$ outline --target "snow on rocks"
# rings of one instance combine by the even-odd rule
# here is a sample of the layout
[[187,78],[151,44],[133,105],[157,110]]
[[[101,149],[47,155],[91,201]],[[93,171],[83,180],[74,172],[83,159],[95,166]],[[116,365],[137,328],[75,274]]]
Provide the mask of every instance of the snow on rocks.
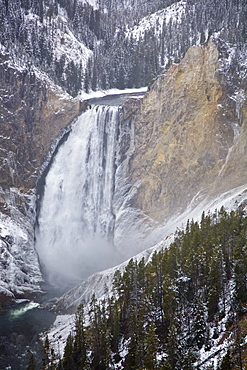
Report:
[[67,65],[72,62],[76,65],[80,66],[80,64],[83,71],[86,67],[88,59],[92,56],[92,51],[87,48],[84,44],[77,40],[73,33],[66,27],[66,31],[64,32],[57,28],[56,30],[56,34],[54,37],[54,59],[55,61],[59,60],[63,57],[65,57],[66,63]]
[[139,88],[134,88],[124,89],[122,90],[116,89],[102,90],[92,91],[88,93],[84,92],[83,90],[78,94],[78,98],[82,100],[94,99],[95,98],[101,98],[110,95],[110,96],[114,95],[127,94],[145,94],[148,90],[148,88],[146,87],[143,87]]
[[39,266],[38,257],[34,247],[34,231],[35,214],[34,210],[35,202],[35,198],[34,194],[26,195],[22,194],[18,189],[12,188],[7,191],[0,189],[0,201],[4,204],[5,214],[0,212],[0,293],[14,298],[15,295],[21,295],[25,293],[31,293],[35,291],[40,291],[40,284],[42,281],[42,277]]
[[75,315],[58,315],[55,321],[48,332],[46,334],[46,332],[41,335],[40,339],[44,341],[47,335],[51,346],[54,350],[55,354],[62,358],[63,355],[65,346],[68,335],[74,330],[74,325]]
[[[83,69],[85,69],[87,64],[88,58],[92,55],[92,51],[87,48],[84,44],[77,39],[73,33],[69,28],[67,24],[67,20],[64,13],[60,11],[57,17],[51,21],[57,26],[53,27],[51,40],[52,46],[53,61],[55,62],[59,61],[63,57],[64,59],[65,67],[72,62]],[[30,30],[30,31],[36,27],[40,28],[40,33],[44,32],[45,29],[49,30],[52,26],[48,18],[44,18],[43,22],[40,21],[38,16],[32,13],[28,13],[25,17],[25,28]],[[31,37],[32,33],[29,31],[29,42],[31,46],[32,41]]]
[[94,10],[98,9],[98,0],[79,0],[79,2],[81,2],[83,4],[87,4],[91,5],[94,9]]

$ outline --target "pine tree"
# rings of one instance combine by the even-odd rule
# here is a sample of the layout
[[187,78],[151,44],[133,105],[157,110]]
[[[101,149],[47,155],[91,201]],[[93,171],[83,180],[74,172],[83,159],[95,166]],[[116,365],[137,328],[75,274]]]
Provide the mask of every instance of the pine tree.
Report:
[[67,339],[64,351],[64,356],[62,360],[62,366],[63,370],[76,370],[75,365],[74,367],[73,349],[73,338],[72,333],[70,333],[67,338]]
[[74,365],[77,370],[81,370],[85,369],[87,361],[86,345],[86,341],[84,325],[84,309],[83,305],[80,305],[77,309],[77,311],[75,321],[75,334],[73,344],[73,359]]
[[107,369],[110,365],[111,360],[110,355],[110,336],[109,329],[107,323],[106,301],[104,301],[97,304],[95,297],[93,295],[90,305],[90,345],[92,353],[91,355],[92,359],[92,364],[93,368],[97,368],[99,370],[103,370]]
[[194,315],[193,313],[194,318],[193,329],[192,328],[193,337],[193,341],[200,350],[205,342],[206,323],[205,320],[205,309],[203,304],[200,298],[195,302],[194,309]]
[[148,310],[157,312],[160,317],[160,321],[162,326],[164,323],[164,311],[163,302],[164,298],[163,287],[163,281],[165,273],[164,268],[164,260],[166,259],[165,252],[163,251],[158,253],[156,252],[153,254],[151,263],[146,266],[146,272],[148,276],[147,293],[149,298],[149,302],[150,306]]
[[167,347],[168,361],[172,369],[177,369],[177,365],[178,365],[181,359],[180,352],[179,347],[180,349],[180,343],[178,331],[178,328],[175,321],[169,326],[169,330],[167,340]]
[[225,355],[219,368],[219,370],[229,370],[233,369],[233,365],[231,359],[230,353],[231,352],[227,351],[226,355]]
[[51,370],[55,369],[55,356],[54,349],[50,347],[50,344],[48,336],[47,335],[43,344],[43,351],[42,366],[42,370],[47,370],[47,369]]
[[130,340],[128,346],[128,352],[125,358],[124,367],[125,369],[134,370],[138,369],[137,356],[136,357],[137,347],[137,341],[138,339],[135,333],[130,337]]
[[213,253],[210,261],[209,270],[209,282],[208,305],[208,315],[210,320],[212,320],[214,316],[218,311],[218,307],[219,299],[222,287],[222,279],[223,275],[222,264],[222,254],[219,247],[217,246],[218,247],[214,247]]
[[163,279],[163,304],[164,316],[167,321],[168,325],[173,321],[175,314],[177,311],[177,306],[176,293],[175,284],[174,280],[171,279],[167,277]]
[[121,334],[120,312],[120,307],[117,300],[116,302],[113,297],[109,300],[109,319],[110,323],[111,343],[111,349],[114,353],[118,355],[119,353],[119,345]]
[[44,370],[48,368],[49,370],[50,362],[50,345],[48,336],[47,335],[43,344],[43,352],[44,354],[42,360],[42,369],[44,369]]
[[27,366],[26,370],[35,370],[36,368],[36,364],[35,359],[33,354],[32,352],[29,360],[28,368]]
[[156,331],[156,327],[154,322],[153,321],[149,324],[149,328],[145,339],[145,350],[144,367],[149,370],[153,370],[157,369],[157,362],[158,342],[158,338],[155,331]]
[[247,257],[246,234],[246,222],[244,219],[244,212],[240,207],[237,212],[237,217],[235,217],[234,222],[233,229],[234,227],[235,240],[233,254],[235,261],[235,270],[234,268],[235,276],[235,296],[238,303],[241,307],[247,300]]

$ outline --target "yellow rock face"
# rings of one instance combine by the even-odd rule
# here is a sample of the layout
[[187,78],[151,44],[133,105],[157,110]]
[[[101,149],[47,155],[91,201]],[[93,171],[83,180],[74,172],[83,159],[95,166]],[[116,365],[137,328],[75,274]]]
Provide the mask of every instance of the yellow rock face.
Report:
[[[133,205],[141,210],[153,219],[161,222],[176,212],[181,212],[196,195],[215,195],[247,182],[246,143],[246,105],[242,110],[242,123],[238,119],[233,102],[229,97],[226,85],[219,71],[219,58],[217,49],[213,42],[209,41],[205,46],[191,47],[179,65],[173,65],[166,74],[158,77],[131,117],[135,127],[134,140],[135,150],[130,162],[129,175],[132,184],[140,184]],[[237,138],[238,131],[241,135]]]

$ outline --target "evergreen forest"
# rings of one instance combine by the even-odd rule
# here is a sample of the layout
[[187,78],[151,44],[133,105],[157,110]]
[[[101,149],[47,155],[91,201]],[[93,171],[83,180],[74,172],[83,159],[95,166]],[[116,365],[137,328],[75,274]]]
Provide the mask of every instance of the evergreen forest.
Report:
[[[224,53],[228,45],[237,45],[236,55],[232,56],[234,65],[239,57],[239,51],[245,48],[246,36],[246,2],[241,0],[207,0],[202,2],[197,0],[188,0],[184,6],[183,16],[180,21],[178,15],[165,21],[165,11],[168,7],[177,3],[181,5],[182,1],[160,0],[129,0],[121,1],[103,0],[99,1],[97,10],[88,3],[80,0],[67,1],[63,0],[18,0],[14,1],[0,0],[0,41],[8,55],[17,65],[24,66],[28,69],[37,68],[47,75],[58,85],[62,87],[74,97],[81,91],[89,92],[101,89],[118,88],[118,89],[143,87],[151,84],[154,79],[174,62],[179,62],[190,46],[205,43],[212,34],[219,31],[222,45],[220,52]],[[72,33],[77,43],[77,54],[74,58],[68,55],[74,52],[66,42],[66,38],[70,38]],[[141,28],[140,23],[144,19],[142,36],[135,38],[134,33],[135,27]],[[156,22],[148,28],[149,14],[155,14]],[[56,49],[61,48],[65,43],[67,50],[56,54]],[[78,52],[82,45],[86,46],[89,57],[85,51]]]
[[[247,219],[245,209],[242,205],[235,211],[228,213],[223,207],[212,214],[203,213],[200,222],[188,221],[185,230],[178,230],[172,243],[169,248],[154,252],[148,263],[131,259],[123,273],[119,271],[115,272],[112,296],[99,302],[93,296],[87,314],[83,306],[79,306],[76,315],[74,332],[68,336],[63,358],[58,360],[47,339],[44,344],[43,369],[59,369],[63,370],[92,369],[96,370],[117,369],[136,370],[209,369],[214,367],[204,367],[200,354],[210,357],[213,348],[213,357],[217,354],[219,359],[218,370],[246,368],[244,339],[247,334],[246,328],[242,325],[246,314],[247,304]],[[31,356],[29,369],[35,369],[34,360]],[[224,342],[226,346],[217,346]]]

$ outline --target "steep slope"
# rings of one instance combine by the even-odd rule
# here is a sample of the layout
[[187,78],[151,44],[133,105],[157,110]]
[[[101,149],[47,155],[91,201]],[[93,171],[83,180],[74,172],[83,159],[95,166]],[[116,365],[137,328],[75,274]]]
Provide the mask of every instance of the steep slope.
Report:
[[114,210],[116,216],[115,229],[115,244],[119,250],[123,250],[130,256],[157,242],[162,234],[161,224],[166,227],[167,222],[185,211],[193,201],[193,207],[203,201],[205,205],[221,194],[247,183],[246,172],[246,102],[245,93],[246,75],[240,74],[234,76],[234,85],[231,79],[228,81],[223,67],[226,59],[222,57],[221,47],[211,39],[205,45],[190,48],[181,63],[170,67],[167,73],[157,78],[144,98],[140,100],[130,100],[123,105],[120,135],[121,139],[120,152],[117,158],[118,172],[117,170]]
[[0,112],[1,133],[0,138],[0,201],[1,213],[0,243],[1,247],[0,256],[1,275],[0,294],[12,298],[4,299],[0,303],[7,303],[16,296],[27,294],[33,291],[40,290],[41,276],[37,253],[34,249],[34,227],[36,220],[36,202],[35,189],[37,180],[44,169],[44,162],[49,160],[59,137],[63,135],[67,126],[80,111],[81,107],[79,100],[75,100],[70,96],[54,85],[51,81],[34,69],[30,69],[14,65],[5,49],[1,49],[0,72],[1,83]]
[[[101,317],[104,318],[108,307],[110,317],[114,309],[113,301],[119,298],[121,302],[117,309],[125,315],[132,315],[131,304],[135,304],[135,315],[121,324],[118,332],[127,328],[127,338],[132,321],[136,317],[139,323],[143,320],[146,329],[150,320],[156,323],[156,333],[161,341],[167,341],[166,346],[155,350],[164,355],[155,357],[158,362],[168,358],[170,363],[172,357],[176,364],[172,368],[180,369],[187,368],[184,363],[185,357],[191,364],[191,369],[195,368],[206,369],[214,363],[213,369],[217,369],[228,349],[232,364],[239,361],[238,356],[242,354],[242,364],[246,361],[246,302],[245,255],[245,244],[246,236],[241,227],[246,224],[246,195],[236,192],[215,204],[219,209],[223,203],[228,209],[235,210],[228,214],[222,209],[217,212],[211,207],[211,214],[206,214],[191,222],[184,232],[179,231],[175,236],[175,242],[169,251],[165,250],[171,242],[171,238],[120,266],[94,275],[87,281],[63,296],[58,302],[57,309],[70,309],[83,304],[85,309],[86,317],[86,326],[91,322],[93,309],[97,307],[96,298],[100,306],[106,308]],[[72,330],[76,332],[78,328],[73,327],[73,315],[63,315],[58,317],[48,334],[50,342],[57,353],[62,355],[67,336]],[[125,336],[115,337],[113,332],[113,344],[119,343],[119,347],[115,346],[111,347],[113,354],[116,350],[121,357],[112,357],[112,362],[122,360],[122,368],[129,368],[125,362],[127,353],[133,350]],[[174,352],[169,351],[169,332],[174,324],[176,329],[173,339],[178,338],[174,342]],[[142,300],[142,295],[148,285],[151,298]],[[144,329],[137,343],[146,339]],[[163,277],[160,276],[162,263],[166,266]],[[154,296],[159,296],[160,300],[155,300],[154,307],[151,308]],[[160,323],[162,309],[166,318]],[[241,336],[241,350],[236,345]],[[124,317],[117,315],[111,323]],[[146,283],[154,278],[154,286]],[[146,273],[144,276],[141,270],[146,265]],[[154,268],[147,267],[154,262]],[[244,205],[237,207],[245,199]],[[128,298],[123,298],[123,294],[127,294]],[[235,250],[228,254],[232,247]],[[228,259],[227,254],[231,259],[230,265]],[[175,304],[171,310],[171,302]],[[190,227],[196,232],[191,233]],[[137,328],[135,334],[140,333]],[[178,356],[173,357],[175,351]],[[242,251],[239,255],[239,247]],[[214,227],[215,233],[211,232]],[[89,354],[88,360],[92,359]],[[241,233],[241,243],[239,237]],[[121,285],[124,279],[125,283]]]
[[204,47],[191,47],[179,65],[172,66],[167,73],[156,80],[132,117],[125,119],[135,127],[134,142],[135,150],[130,162],[129,175],[132,184],[140,184],[133,205],[141,209],[150,217],[156,220],[163,221],[169,216],[175,213],[181,212],[194,197],[202,198],[210,195],[215,196],[230,189],[247,183],[246,172],[246,148],[243,144],[246,138],[246,101],[245,97],[246,77],[242,81],[241,90],[235,82],[235,91],[242,94],[242,100],[234,101],[234,96],[228,95],[231,89],[220,70],[219,52],[211,39]]

